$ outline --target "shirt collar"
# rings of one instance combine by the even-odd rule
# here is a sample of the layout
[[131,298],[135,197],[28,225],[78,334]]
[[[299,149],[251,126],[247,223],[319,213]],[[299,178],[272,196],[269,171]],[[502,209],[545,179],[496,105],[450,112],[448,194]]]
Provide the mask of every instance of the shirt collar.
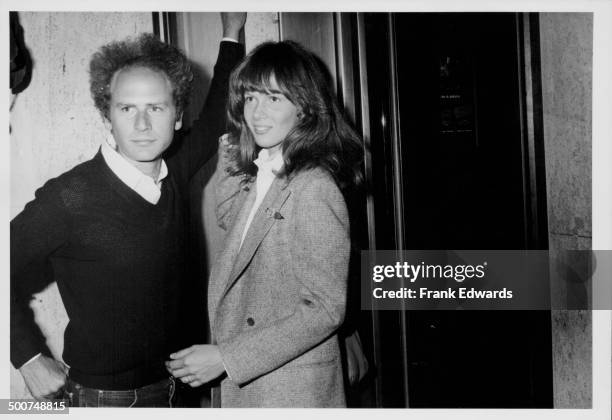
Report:
[[283,156],[282,155],[282,151],[277,151],[271,158],[268,149],[263,148],[259,151],[258,158],[253,163],[259,167],[259,171],[264,171],[271,172],[275,174],[280,171],[284,164]]
[[154,184],[158,191],[161,189],[161,181],[168,176],[168,172],[167,166],[163,158],[161,162],[160,171],[156,180],[151,177],[144,174],[130,163],[121,155],[115,150],[109,146],[109,142],[114,143],[114,139],[109,132],[110,139],[106,142],[102,143],[101,150],[102,155],[106,163],[112,171],[121,181],[148,201],[155,204],[159,198],[158,194],[151,195],[150,190],[147,185]]

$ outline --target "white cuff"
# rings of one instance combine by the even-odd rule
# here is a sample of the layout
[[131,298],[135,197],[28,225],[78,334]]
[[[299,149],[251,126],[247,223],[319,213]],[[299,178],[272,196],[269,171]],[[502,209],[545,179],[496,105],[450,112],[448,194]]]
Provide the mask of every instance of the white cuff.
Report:
[[42,353],[39,353],[33,357],[23,364],[21,367],[23,367],[30,363],[42,355]]
[[226,373],[229,380],[233,380],[232,379],[225,363],[222,356],[221,357],[222,363]]
[[239,41],[233,38],[229,37],[223,37],[221,41],[227,41],[237,43],[239,43]]

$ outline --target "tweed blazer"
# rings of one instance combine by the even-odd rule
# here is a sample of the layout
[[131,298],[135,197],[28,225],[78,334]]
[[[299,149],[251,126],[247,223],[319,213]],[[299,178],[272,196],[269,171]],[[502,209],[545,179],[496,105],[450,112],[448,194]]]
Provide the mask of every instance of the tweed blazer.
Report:
[[348,214],[342,194],[329,173],[319,168],[303,171],[290,179],[280,177],[275,179],[254,216],[241,248],[241,236],[256,193],[255,183],[227,175],[227,143],[222,140],[219,154],[217,195],[217,216],[220,226],[227,231],[224,246],[213,265],[209,283],[208,304],[213,340],[218,344],[228,376],[221,383],[221,406],[226,407],[344,407],[345,403],[339,345],[336,330],[342,324],[345,313],[347,278],[350,244]]

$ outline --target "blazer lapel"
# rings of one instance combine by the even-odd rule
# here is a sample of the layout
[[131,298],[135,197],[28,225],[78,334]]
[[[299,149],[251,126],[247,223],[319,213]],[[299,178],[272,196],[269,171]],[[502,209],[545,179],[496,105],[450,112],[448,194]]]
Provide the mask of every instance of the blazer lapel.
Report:
[[[283,178],[276,178],[271,185],[264,199],[257,210],[250,225],[241,247],[238,252],[230,275],[221,298],[226,294],[229,289],[244,270],[253,256],[256,250],[276,220],[282,217],[281,209],[291,192],[287,185],[287,181]],[[240,233],[235,240],[239,247],[244,223],[240,230]],[[250,205],[248,211],[250,213]]]
[[213,271],[211,272],[209,284],[209,305],[216,306],[228,280],[233,267],[236,256],[239,250],[240,240],[248,215],[256,197],[256,192],[253,184],[248,184],[248,188],[243,187],[232,208],[231,225],[232,226],[226,235],[222,252],[217,256],[217,261],[213,266]]

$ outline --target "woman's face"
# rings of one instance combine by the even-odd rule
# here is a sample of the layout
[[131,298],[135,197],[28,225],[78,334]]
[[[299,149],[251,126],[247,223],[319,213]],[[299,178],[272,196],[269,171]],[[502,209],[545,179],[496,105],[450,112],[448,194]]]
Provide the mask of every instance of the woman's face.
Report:
[[251,132],[256,143],[260,147],[268,149],[269,154],[273,155],[281,149],[281,145],[287,135],[297,124],[299,110],[291,101],[281,93],[274,79],[271,82],[271,90],[267,92],[250,91],[244,93],[244,108],[243,112],[246,123]]

